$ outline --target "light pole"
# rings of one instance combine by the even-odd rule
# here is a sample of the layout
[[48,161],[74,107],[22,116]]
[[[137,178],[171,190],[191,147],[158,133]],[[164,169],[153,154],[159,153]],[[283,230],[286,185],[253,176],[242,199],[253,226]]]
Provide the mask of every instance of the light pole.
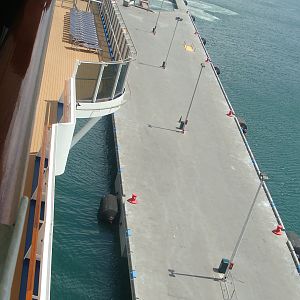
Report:
[[185,126],[186,126],[188,122],[188,118],[194,99],[195,95],[202,72],[203,68],[205,68],[205,64],[203,63],[201,63],[200,71],[197,79],[196,83],[191,100],[189,106],[184,122],[183,120],[182,122],[180,118],[180,125],[179,129],[181,129],[184,133]]
[[152,32],[155,36],[156,33],[156,30],[158,22],[162,8],[163,5],[165,0],[163,0],[161,4],[157,19],[155,25],[152,30]]
[[169,47],[166,57],[166,58],[163,62],[161,67],[164,69],[166,68],[167,61],[170,51],[174,38],[178,24],[179,22],[183,20],[183,18],[177,17],[174,19],[176,20],[176,24],[174,29],[173,34]]
[[236,255],[243,237],[249,220],[251,215],[258,196],[264,181],[268,179],[267,175],[262,173],[259,174],[260,182],[260,183],[254,198],[245,221],[238,239],[232,254],[227,267],[223,278],[221,279],[226,282],[230,268]]

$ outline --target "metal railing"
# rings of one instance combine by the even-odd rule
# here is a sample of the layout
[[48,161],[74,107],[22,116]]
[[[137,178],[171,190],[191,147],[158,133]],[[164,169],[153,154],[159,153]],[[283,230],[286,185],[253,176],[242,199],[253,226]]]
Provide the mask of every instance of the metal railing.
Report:
[[76,82],[76,101],[79,102],[91,103],[106,102],[115,99],[123,94],[125,90],[125,85],[129,67],[130,61],[97,62],[89,62],[83,61],[78,63],[76,72],[73,76]]
[[127,29],[125,22],[119,8],[119,7],[115,0],[113,4],[112,2],[113,7],[115,8],[115,12],[118,17],[119,21],[120,27],[126,29],[123,33],[127,42],[127,43],[131,50],[132,56],[132,58],[135,58],[137,55],[137,51],[135,47],[130,34],[128,30]]
[[100,3],[99,1],[91,1],[91,5],[87,6],[94,11],[99,17],[102,22],[104,31],[112,59],[121,61],[130,60],[134,59],[137,55],[137,51],[135,47],[131,37],[117,3],[114,1],[108,0],[104,0]]
[[40,228],[40,215],[44,184],[44,167],[46,155],[46,146],[48,142],[48,128],[45,124],[43,135],[43,141],[41,151],[41,158],[40,162],[39,171],[37,191],[37,196],[35,208],[33,226],[31,246],[30,259],[28,273],[26,293],[26,300],[32,300],[34,290],[35,274],[37,255],[38,240],[38,236]]

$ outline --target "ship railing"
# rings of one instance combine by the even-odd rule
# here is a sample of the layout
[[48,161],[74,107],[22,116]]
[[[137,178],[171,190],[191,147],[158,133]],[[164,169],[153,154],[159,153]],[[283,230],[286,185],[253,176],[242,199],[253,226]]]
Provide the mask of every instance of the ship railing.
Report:
[[52,250],[53,232],[54,208],[55,181],[55,168],[56,146],[57,124],[56,124],[51,127],[48,133],[49,139],[47,147],[48,165],[47,176],[44,194],[45,204],[44,227],[43,244],[42,242],[43,247],[41,260],[40,271],[39,287],[38,294],[38,299],[45,300],[50,298],[50,293],[51,285],[50,281],[51,275]]
[[37,192],[33,223],[32,236],[30,250],[28,251],[28,255],[30,259],[28,272],[27,279],[26,296],[26,300],[29,300],[33,298],[35,281],[36,265],[36,261],[41,258],[37,257],[44,252],[39,253],[38,248],[40,235],[42,230],[40,225],[41,219],[40,221],[41,209],[42,203],[44,195],[43,196],[45,185],[46,180],[45,167],[46,151],[48,140],[48,127],[49,126],[45,125],[43,133],[43,138],[42,145],[40,153],[41,157],[40,160],[38,178]]
[[128,30],[127,29],[125,22],[121,13],[118,5],[116,1],[111,1],[112,4],[115,9],[115,12],[119,19],[120,26],[124,29],[124,31],[123,33],[126,39],[128,45],[129,45],[132,55],[132,57],[136,57],[137,55],[137,51],[135,47],[130,34]]
[[107,102],[116,99],[125,93],[125,85],[130,61],[129,59],[124,61],[104,62],[89,62],[83,61],[77,62],[77,66],[73,76],[75,80],[76,96],[76,103],[92,103]]
[[[225,99],[227,103],[229,110],[233,112],[234,116],[235,116],[234,110],[232,105],[219,78],[217,74],[214,66],[207,50],[202,39],[198,29],[194,21],[192,16],[188,10],[189,16],[203,48],[207,57],[207,61],[210,65],[214,73],[220,88]],[[258,176],[260,176],[261,172],[250,147],[242,128],[241,127],[238,118],[234,117],[234,119],[247,150],[252,162]],[[263,182],[263,188],[277,221],[279,225],[283,226],[284,231],[285,227],[281,218],[274,202],[267,186],[265,182]],[[295,253],[295,251],[290,241],[288,239],[287,245],[290,251],[298,272],[300,275],[300,263]]]
[[[53,233],[54,207],[55,183],[55,176],[63,173],[65,169],[66,163],[75,126],[75,104],[73,100],[74,96],[74,83],[70,80],[65,81],[65,87],[63,93],[63,105],[64,103],[62,121],[54,124],[46,129],[47,135],[49,138],[43,144],[46,149],[45,155],[48,160],[48,164],[47,169],[44,173],[43,187],[42,192],[43,201],[45,201],[44,217],[44,221],[41,228],[39,230],[39,240],[38,255],[40,262],[39,285],[37,299],[45,300],[50,298],[51,280],[50,282],[51,274],[52,251]],[[37,194],[38,198],[42,197]],[[43,157],[43,152],[41,156]]]
[[133,59],[137,56],[137,52],[129,32],[127,28],[122,15],[116,2],[110,0],[96,1],[90,0],[87,6],[87,10],[89,9],[94,12],[95,15],[99,17],[103,25],[105,36],[109,50],[110,54],[112,60],[123,60]]

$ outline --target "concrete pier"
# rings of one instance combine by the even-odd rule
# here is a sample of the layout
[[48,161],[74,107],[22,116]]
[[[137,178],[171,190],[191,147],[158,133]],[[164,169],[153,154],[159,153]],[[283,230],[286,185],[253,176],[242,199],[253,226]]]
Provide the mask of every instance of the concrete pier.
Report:
[[[299,276],[287,245],[287,235],[276,236],[271,232],[278,224],[265,193],[261,190],[246,232],[227,282],[220,281],[221,275],[216,271],[222,258],[229,258],[232,252],[258,187],[259,179],[234,119],[226,115],[229,108],[210,63],[205,61],[206,55],[184,6],[173,12],[162,12],[155,36],[152,32],[157,14],[135,7],[124,7],[119,1],[120,9],[138,52],[137,60],[131,64],[127,88],[127,103],[115,115],[115,123],[123,197],[126,216],[121,225],[130,229],[130,236],[124,238],[130,247],[130,265],[136,272],[136,278],[132,279],[133,294],[136,299],[147,300],[169,299],[210,300],[216,299],[271,300],[297,300],[300,294]],[[184,135],[177,128],[180,116],[185,117],[202,63],[207,64],[203,70]],[[160,67],[165,59],[178,16],[184,19],[178,25],[165,70]],[[133,193],[137,194],[138,204],[132,204],[127,201]],[[123,229],[120,234],[126,235]]]

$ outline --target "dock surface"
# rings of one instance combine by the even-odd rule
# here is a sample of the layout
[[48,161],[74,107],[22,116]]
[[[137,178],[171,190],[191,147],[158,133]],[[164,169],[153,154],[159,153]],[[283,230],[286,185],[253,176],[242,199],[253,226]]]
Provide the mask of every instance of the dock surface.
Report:
[[[184,135],[176,129],[180,116],[185,117],[200,69],[200,64],[205,62],[206,55],[188,15],[184,9],[161,13],[156,35],[151,32],[156,20],[157,14],[135,7],[124,7],[119,0],[120,9],[138,52],[137,60],[132,63],[130,68],[126,95],[128,102],[115,115],[116,134],[127,218],[127,225],[133,234],[129,237],[132,265],[137,273],[134,283],[136,298],[141,300],[164,299],[224,299],[267,300],[298,299],[300,292],[299,276],[286,243],[287,235],[276,236],[272,232],[277,222],[265,193],[261,190],[238,253],[234,261],[234,266],[226,283],[219,280],[222,276],[213,269],[218,268],[222,258],[229,259],[259,185],[259,179],[234,119],[227,116],[228,106],[211,66],[207,62],[201,77]],[[165,70],[160,67],[165,59],[176,22],[176,15],[184,19],[178,25]],[[126,201],[133,192],[137,194],[138,204],[134,205]],[[194,51],[187,51],[185,45],[191,45]]]

